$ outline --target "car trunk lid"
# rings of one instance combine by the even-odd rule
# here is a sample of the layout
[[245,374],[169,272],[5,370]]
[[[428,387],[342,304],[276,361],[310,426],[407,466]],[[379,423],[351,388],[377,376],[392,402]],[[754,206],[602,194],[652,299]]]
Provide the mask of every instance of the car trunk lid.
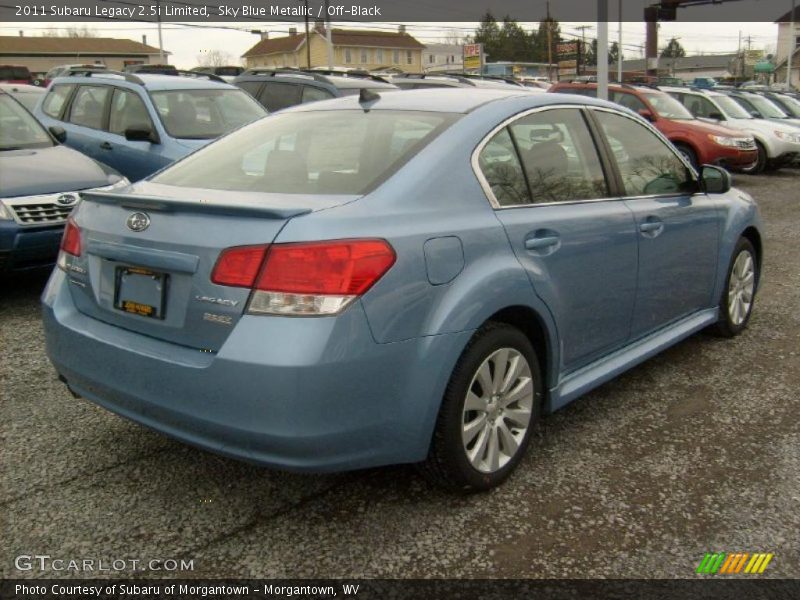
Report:
[[271,244],[288,220],[316,210],[334,207],[353,200],[354,196],[269,194],[185,188],[142,182],[125,193],[92,192],[85,194],[73,217],[81,232],[81,257],[69,256],[67,266],[72,296],[79,311],[101,321],[159,339],[206,351],[217,351],[245,311],[250,293],[249,289],[213,284],[211,275],[220,253],[229,247]]

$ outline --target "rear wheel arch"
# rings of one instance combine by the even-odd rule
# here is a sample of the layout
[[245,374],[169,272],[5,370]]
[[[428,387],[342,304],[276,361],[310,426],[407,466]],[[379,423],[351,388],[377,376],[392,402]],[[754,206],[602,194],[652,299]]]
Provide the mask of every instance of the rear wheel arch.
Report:
[[544,384],[543,402],[546,402],[547,389],[554,374],[551,370],[557,362],[552,353],[553,348],[557,347],[554,337],[548,329],[544,319],[533,309],[527,306],[518,305],[507,307],[492,314],[487,320],[485,324],[491,322],[507,324],[521,331],[528,339],[535,350]]

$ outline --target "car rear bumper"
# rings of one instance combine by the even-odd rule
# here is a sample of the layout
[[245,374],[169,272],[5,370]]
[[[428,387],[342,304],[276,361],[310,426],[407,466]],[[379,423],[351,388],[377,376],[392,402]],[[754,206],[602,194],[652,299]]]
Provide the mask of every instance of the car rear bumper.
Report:
[[33,228],[21,227],[13,221],[0,221],[0,272],[24,270],[43,268],[52,268],[57,257],[59,245],[63,232],[63,225],[43,228],[39,227]]
[[272,467],[304,471],[338,471],[395,463],[417,462],[425,458],[442,395],[453,366],[472,332],[428,337],[381,345],[374,341],[360,303],[334,318],[243,317],[218,353],[207,353],[130,332],[81,314],[73,305],[66,274],[56,269],[43,295],[43,316],[48,356],[72,391],[120,415],[185,442],[227,456]]

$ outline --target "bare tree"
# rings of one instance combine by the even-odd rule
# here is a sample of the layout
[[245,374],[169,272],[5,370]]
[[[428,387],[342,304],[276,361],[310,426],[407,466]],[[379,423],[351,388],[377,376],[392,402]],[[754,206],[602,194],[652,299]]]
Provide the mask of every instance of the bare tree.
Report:
[[58,29],[48,30],[42,33],[43,37],[81,38],[92,38],[97,37],[96,31],[84,25],[81,27],[69,27],[62,30]]
[[214,50],[203,51],[197,57],[197,61],[200,66],[214,67],[221,66],[226,66],[234,64],[232,61],[231,55],[223,50],[213,49]]
[[455,29],[449,29],[446,33],[443,39],[443,43],[451,45],[464,45],[465,41],[464,37],[461,32]]

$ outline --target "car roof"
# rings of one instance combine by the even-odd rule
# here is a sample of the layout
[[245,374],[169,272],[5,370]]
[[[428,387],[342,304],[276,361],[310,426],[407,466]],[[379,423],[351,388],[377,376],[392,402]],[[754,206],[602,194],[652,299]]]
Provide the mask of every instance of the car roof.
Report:
[[302,112],[357,109],[382,110],[459,113],[469,113],[477,108],[490,103],[519,98],[529,99],[531,108],[553,104],[569,104],[611,107],[618,110],[619,106],[613,103],[586,97],[567,94],[532,94],[524,88],[515,89],[510,85],[508,90],[491,88],[473,88],[469,89],[444,87],[404,91],[399,90],[380,93],[377,100],[361,105],[358,96],[347,96],[335,99],[298,105],[280,112]]
[[328,74],[311,70],[298,71],[274,69],[246,71],[237,76],[235,82],[250,81],[264,81],[268,79],[278,81],[293,81],[307,83],[318,83],[327,84],[339,89],[381,88],[396,89],[395,85],[370,76],[347,75]]
[[0,90],[13,92],[20,93],[35,93],[42,94],[46,92],[45,88],[27,84],[0,83]]
[[131,80],[131,76],[141,81],[141,85],[150,91],[167,90],[192,89],[239,89],[232,85],[199,77],[167,75],[159,74],[129,73],[127,79],[123,74],[111,73],[105,73],[101,71],[90,75],[77,75],[58,77],[53,80],[54,83],[90,83],[103,85],[122,84],[127,83],[134,86],[140,85]]

